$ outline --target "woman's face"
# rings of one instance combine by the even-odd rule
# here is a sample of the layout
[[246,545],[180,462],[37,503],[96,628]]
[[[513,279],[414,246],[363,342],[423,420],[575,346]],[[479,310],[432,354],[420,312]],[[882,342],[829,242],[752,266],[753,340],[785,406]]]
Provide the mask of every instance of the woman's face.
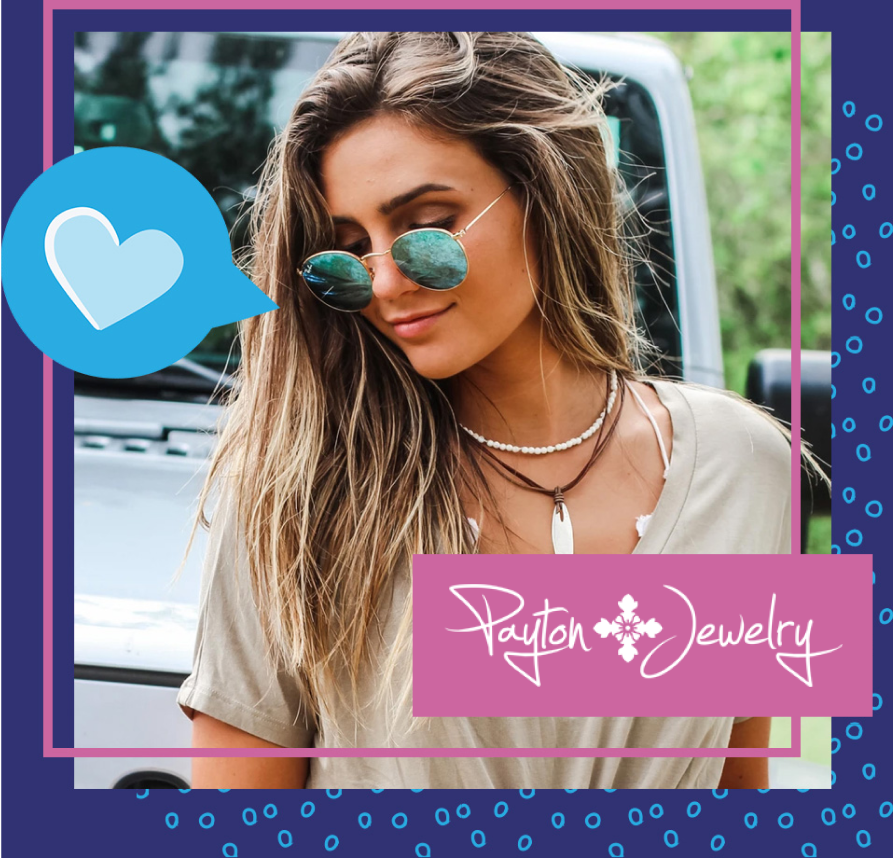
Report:
[[[469,259],[468,276],[458,288],[440,292],[429,290],[403,277],[389,255],[367,260],[374,273],[372,303],[360,313],[405,353],[417,372],[431,379],[451,377],[496,354],[521,348],[528,337],[538,336],[532,283],[539,282],[532,231],[528,225],[527,256],[525,260],[522,208],[510,190],[461,238]],[[434,140],[396,117],[380,115],[356,124],[327,148],[321,160],[322,189],[336,225],[336,247],[360,255],[386,251],[401,233],[424,226],[436,226],[455,233],[465,227],[505,190],[509,180],[482,158],[471,144],[460,140]]]

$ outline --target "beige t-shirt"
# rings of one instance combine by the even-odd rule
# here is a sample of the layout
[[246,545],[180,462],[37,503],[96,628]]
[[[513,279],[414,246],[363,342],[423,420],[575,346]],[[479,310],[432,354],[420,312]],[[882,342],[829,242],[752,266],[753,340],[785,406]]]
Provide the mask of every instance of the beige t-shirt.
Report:
[[[659,501],[634,553],[790,553],[791,448],[784,436],[748,407],[717,392],[653,379],[650,383],[671,415],[673,434],[671,465]],[[189,718],[196,709],[263,739],[285,747],[325,747],[324,741],[305,713],[303,684],[287,673],[271,674],[264,661],[262,635],[232,513],[223,505],[213,519],[203,576],[193,672],[184,682],[176,699]],[[505,758],[312,758],[308,788],[716,788],[721,774],[724,758],[528,758],[521,756]],[[403,733],[388,745],[386,712],[372,703],[377,672],[369,669],[361,679],[360,695],[366,707],[344,747],[466,748],[538,748],[727,747],[733,723],[747,717],[442,718],[430,720],[425,728]],[[392,579],[391,606],[400,606],[410,583],[409,569],[398,569]],[[381,647],[394,640],[399,610],[383,611]],[[330,724],[322,723],[322,734],[331,736]]]

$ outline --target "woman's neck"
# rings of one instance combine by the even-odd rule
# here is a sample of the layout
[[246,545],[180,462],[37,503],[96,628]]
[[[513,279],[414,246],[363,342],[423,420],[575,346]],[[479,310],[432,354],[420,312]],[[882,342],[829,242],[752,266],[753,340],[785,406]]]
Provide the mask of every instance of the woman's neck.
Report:
[[449,394],[460,423],[486,438],[522,446],[546,446],[561,443],[584,432],[596,419],[606,404],[608,378],[606,373],[574,367],[549,346],[543,345],[542,349],[501,349],[451,380]]

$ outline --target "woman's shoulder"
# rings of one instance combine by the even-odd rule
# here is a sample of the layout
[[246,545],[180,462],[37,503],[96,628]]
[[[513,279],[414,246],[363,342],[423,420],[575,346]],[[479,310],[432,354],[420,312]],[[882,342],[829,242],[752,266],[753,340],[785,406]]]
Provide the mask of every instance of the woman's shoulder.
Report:
[[731,392],[688,382],[657,380],[655,387],[673,413],[685,408],[692,427],[698,466],[715,464],[727,471],[738,471],[743,468],[754,469],[776,477],[780,483],[790,483],[791,457],[791,444],[784,425],[769,412]]

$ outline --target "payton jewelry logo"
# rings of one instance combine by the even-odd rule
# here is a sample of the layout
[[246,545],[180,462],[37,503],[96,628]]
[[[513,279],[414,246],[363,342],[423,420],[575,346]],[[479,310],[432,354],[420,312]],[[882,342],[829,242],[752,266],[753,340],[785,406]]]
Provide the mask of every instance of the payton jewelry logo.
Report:
[[[617,603],[621,613],[613,620],[601,619],[590,628],[603,640],[612,637],[621,644],[616,653],[628,664],[641,654],[635,644],[662,638],[644,654],[639,665],[639,673],[645,680],[661,677],[677,667],[689,654],[693,647],[717,645],[722,648],[744,645],[765,645],[776,651],[775,660],[793,676],[809,687],[813,687],[812,659],[840,650],[843,644],[820,651],[811,650],[813,621],[776,620],[776,593],[772,593],[766,625],[756,621],[747,628],[743,614],[736,628],[713,623],[699,624],[694,604],[684,592],[670,585],[663,585],[685,603],[691,624],[679,634],[663,635],[663,626],[654,618],[644,621],[637,615],[638,602],[628,593]],[[477,621],[477,625],[464,628],[449,628],[450,632],[460,633],[481,631],[489,657],[495,656],[494,639],[513,648],[503,650],[502,655],[507,664],[537,687],[541,687],[540,659],[578,648],[588,653],[593,649],[586,644],[586,626],[573,617],[566,607],[552,607],[546,597],[542,609],[531,612],[527,621],[516,620],[526,607],[524,597],[517,591],[487,584],[451,585],[449,591],[466,606]],[[508,595],[515,606],[507,613],[494,619],[487,591],[496,591]],[[663,648],[673,661],[649,673],[650,663]],[[786,659],[804,661],[803,673],[798,672]],[[475,592],[481,600],[477,607],[472,601]],[[667,646],[677,641],[675,649]]]
[[[709,717],[735,712],[782,715],[858,717],[872,712],[872,557],[862,555],[417,555],[413,558],[413,713],[424,717],[589,717]],[[844,635],[840,616],[848,618]]]

